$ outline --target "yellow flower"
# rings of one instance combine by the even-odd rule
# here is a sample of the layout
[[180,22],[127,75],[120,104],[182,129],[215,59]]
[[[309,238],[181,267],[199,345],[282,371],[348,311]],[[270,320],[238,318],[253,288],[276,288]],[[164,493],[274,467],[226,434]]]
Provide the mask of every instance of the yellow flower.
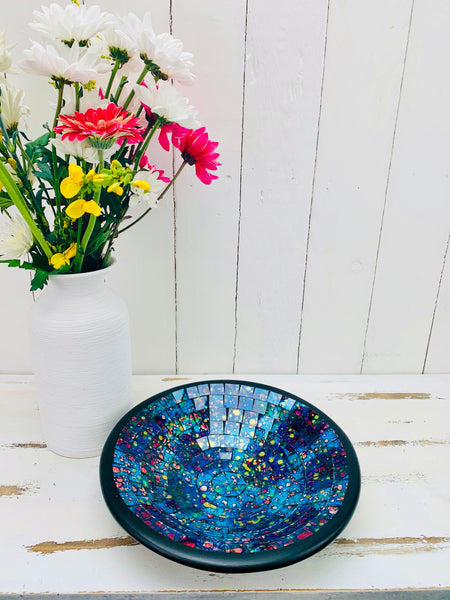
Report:
[[101,207],[93,200],[87,201],[83,199],[79,199],[72,202],[66,207],[66,213],[73,221],[81,217],[86,213],[90,213],[97,217],[101,214]]
[[61,182],[60,187],[61,194],[66,198],[71,198],[75,196],[80,190],[83,185],[84,181],[84,175],[81,167],[74,163],[70,163],[68,169],[68,177],[64,178]]
[[105,174],[97,174],[92,168],[86,175],[86,179],[91,182],[96,183],[102,183],[106,176]]
[[131,185],[143,190],[145,192],[149,192],[150,190],[150,185],[147,181],[143,180],[136,180],[131,182]]
[[8,158],[8,162],[12,169],[16,170],[17,168],[17,161],[13,158]]
[[60,269],[62,266],[70,264],[70,259],[76,256],[77,248],[77,243],[71,243],[69,247],[63,252],[54,254],[50,259],[50,263],[54,268],[56,270]]
[[107,192],[109,193],[114,192],[116,195],[121,196],[123,195],[124,191],[119,182],[115,182],[107,188]]

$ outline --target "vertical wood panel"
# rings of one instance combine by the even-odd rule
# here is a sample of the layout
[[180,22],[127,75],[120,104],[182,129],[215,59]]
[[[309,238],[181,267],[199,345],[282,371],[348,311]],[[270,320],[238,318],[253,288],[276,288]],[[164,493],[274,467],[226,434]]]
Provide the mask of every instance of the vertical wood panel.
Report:
[[311,223],[299,357],[299,372],[358,372],[361,361],[365,331],[388,168],[410,17],[411,3],[397,0],[384,0],[377,2],[361,2],[357,0],[336,0],[331,3],[321,122]]
[[328,2],[305,0],[298,2],[282,0],[275,11],[270,3],[253,1],[249,3],[243,157],[236,352],[235,372],[296,372],[299,320],[309,211],[317,134]]
[[26,373],[31,371],[30,346],[28,332],[29,311],[32,304],[32,295],[29,291],[30,285],[29,273],[10,268],[2,264],[0,274],[0,373]]
[[442,272],[442,277],[439,282],[438,293],[436,300],[436,305],[431,326],[429,343],[424,363],[424,373],[446,373],[450,371],[450,319],[449,315],[450,299],[450,273],[449,238],[447,243]]
[[[33,301],[30,286],[30,273],[9,268],[5,264],[0,264],[0,373],[21,373],[30,372],[32,368],[31,363],[28,330],[29,311]],[[11,83],[25,92],[24,102],[34,110],[31,118],[27,119],[27,127],[26,131],[29,136],[36,136],[43,134],[42,123],[50,119],[51,110],[48,105],[48,100],[53,90],[46,81],[42,78],[19,74],[9,75]],[[16,43],[16,47],[12,51],[16,63],[21,56],[21,52],[29,45],[30,31],[26,25],[31,18],[31,12],[40,7],[32,0],[24,0],[19,3],[9,3],[7,10],[2,6],[0,25],[1,30],[6,29],[6,41],[8,45]]]
[[442,266],[442,260],[449,232],[450,214],[450,162],[450,121],[448,117],[448,108],[450,104],[450,86],[444,74],[448,71],[448,58],[450,54],[450,4],[444,0],[416,0],[411,31],[410,48],[408,56],[383,229],[367,338],[364,372],[421,372],[424,359]]
[[[110,284],[125,300],[129,309],[131,334],[133,371],[137,373],[175,372],[176,363],[175,338],[175,288],[174,263],[173,200],[169,192],[157,207],[137,225],[126,232],[117,240],[115,256],[117,260],[117,267],[109,279]],[[104,10],[121,14],[132,12],[142,18],[146,11],[151,12],[154,29],[156,33],[168,32],[170,28],[170,3],[165,0],[153,0],[151,4],[144,0],[134,0],[125,5],[122,0],[108,0],[108,3],[98,2]],[[172,171],[171,159],[167,152],[163,151],[155,138],[150,144],[148,153],[151,164],[156,164],[170,175]],[[97,4],[95,0],[86,0],[86,4]]]
[[203,185],[195,176],[193,169],[186,168],[176,185],[176,225],[178,368],[181,372],[231,371],[232,365],[234,334],[234,310],[240,161],[245,21],[245,0],[232,0],[219,4],[205,0],[175,0],[173,7],[173,35],[183,40],[185,49],[194,53],[195,70],[198,79],[194,86],[186,88],[186,93],[199,110],[199,120],[206,126],[211,139],[219,141],[220,161],[219,179],[208,186]]

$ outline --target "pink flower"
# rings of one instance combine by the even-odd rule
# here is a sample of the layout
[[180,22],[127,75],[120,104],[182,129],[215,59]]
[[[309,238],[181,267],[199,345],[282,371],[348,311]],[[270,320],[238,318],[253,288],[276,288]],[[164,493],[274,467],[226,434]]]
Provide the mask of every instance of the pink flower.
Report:
[[157,179],[166,183],[168,183],[172,180],[164,175],[164,171],[156,169],[156,165],[150,165],[147,155],[144,154],[141,159],[139,163],[140,169],[145,169],[152,173],[157,174]]
[[170,144],[168,135],[171,134],[173,144],[176,145],[174,139],[179,137],[180,141],[190,130],[183,127],[176,123],[169,123],[161,126],[159,137],[159,142],[164,150],[169,151],[170,147]]
[[209,185],[213,180],[219,178],[215,175],[213,175],[208,171],[215,171],[220,164],[216,159],[219,157],[219,153],[214,152],[219,143],[209,140],[205,127],[194,130],[184,128],[173,123],[162,128],[159,140],[162,147],[168,150],[169,146],[167,134],[172,133],[172,144],[181,151],[181,155],[184,161],[190,165],[195,165],[196,176],[205,184]]
[[63,141],[67,136],[70,141],[76,140],[81,141],[87,139],[102,142],[108,141],[113,142],[119,140],[126,140],[130,143],[137,143],[143,140],[141,133],[142,129],[139,125],[139,119],[127,111],[117,106],[112,102],[105,108],[88,109],[84,114],[76,111],[74,115],[60,115],[59,120],[62,124],[54,128],[56,133],[61,133]]

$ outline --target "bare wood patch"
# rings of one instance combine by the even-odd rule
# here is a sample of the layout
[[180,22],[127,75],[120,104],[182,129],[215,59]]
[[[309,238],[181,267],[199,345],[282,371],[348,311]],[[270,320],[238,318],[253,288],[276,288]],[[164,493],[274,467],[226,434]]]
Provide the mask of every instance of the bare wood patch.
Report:
[[105,549],[124,546],[131,546],[138,545],[137,541],[130,537],[126,537],[124,538],[106,538],[94,540],[81,540],[62,542],[49,541],[43,542],[30,546],[26,547],[28,551],[44,554],[50,554],[61,551],[78,550],[84,550]]
[[353,400],[371,400],[375,399],[382,400],[427,400],[431,398],[431,394],[427,393],[410,393],[404,392],[392,393],[374,392],[369,393],[352,393],[334,394],[335,397],[344,399]]
[[30,488],[14,485],[0,485],[0,497],[7,496],[19,496],[24,494],[28,492]]
[[162,381],[166,382],[171,381],[189,381],[190,379],[191,378],[175,377],[165,377],[167,378],[162,378]]
[[448,440],[430,440],[426,439],[424,440],[390,440],[368,441],[355,442],[354,445],[364,447],[379,447],[402,446],[425,446],[446,445],[450,444]]

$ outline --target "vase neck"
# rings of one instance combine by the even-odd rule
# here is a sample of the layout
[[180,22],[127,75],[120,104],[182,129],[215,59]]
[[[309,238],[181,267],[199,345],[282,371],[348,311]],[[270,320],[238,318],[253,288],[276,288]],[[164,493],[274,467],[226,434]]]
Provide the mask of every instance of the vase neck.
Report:
[[50,276],[48,282],[49,290],[53,290],[62,293],[66,293],[72,295],[82,295],[94,292],[103,288],[107,277],[113,265],[107,267],[107,268],[86,273],[72,274],[54,274]]

